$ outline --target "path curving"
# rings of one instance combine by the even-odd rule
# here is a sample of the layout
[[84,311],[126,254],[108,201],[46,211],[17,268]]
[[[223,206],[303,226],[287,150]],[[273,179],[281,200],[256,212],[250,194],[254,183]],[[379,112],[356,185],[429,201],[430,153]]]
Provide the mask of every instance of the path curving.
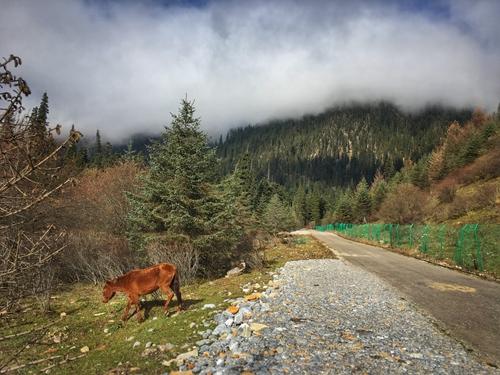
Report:
[[442,327],[449,331],[455,337],[467,343],[471,347],[475,349],[490,362],[500,366],[500,283],[486,280],[454,270],[431,264],[427,262],[386,250],[382,248],[351,241],[329,232],[307,231],[330,248],[339,256],[351,263],[376,275],[391,285],[439,321]]

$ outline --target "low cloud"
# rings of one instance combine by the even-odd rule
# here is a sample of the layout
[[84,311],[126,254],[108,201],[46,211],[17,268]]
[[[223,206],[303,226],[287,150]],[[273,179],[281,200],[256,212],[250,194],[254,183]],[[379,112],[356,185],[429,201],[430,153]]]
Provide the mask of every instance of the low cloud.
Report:
[[183,96],[194,99],[205,130],[211,134],[223,132],[232,127],[279,118],[319,112],[335,104],[353,101],[390,100],[411,111],[434,102],[455,106],[481,106],[493,111],[500,100],[500,1],[442,1],[426,7],[417,2],[334,1],[215,1],[196,6],[178,2],[169,5],[159,1],[132,2],[112,1],[54,0],[50,1],[4,0],[2,4],[2,23],[0,27],[0,55],[17,54],[23,58],[22,74],[35,93],[27,104],[36,105],[43,91],[47,91],[50,99],[51,119],[69,126],[73,123],[86,134],[93,134],[97,128],[112,140],[122,140],[137,132],[159,132],[170,120],[170,112],[175,112]]

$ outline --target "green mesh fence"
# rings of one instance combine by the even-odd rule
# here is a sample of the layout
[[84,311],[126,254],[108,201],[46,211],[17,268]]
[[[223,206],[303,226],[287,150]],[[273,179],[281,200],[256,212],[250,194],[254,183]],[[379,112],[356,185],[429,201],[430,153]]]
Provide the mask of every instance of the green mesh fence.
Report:
[[337,223],[315,227],[319,231],[333,231],[353,239],[361,239],[391,247],[418,251],[430,257],[451,262],[468,270],[488,271],[500,276],[500,225],[494,224],[467,224],[462,226],[440,225],[423,225],[373,224],[362,224]]

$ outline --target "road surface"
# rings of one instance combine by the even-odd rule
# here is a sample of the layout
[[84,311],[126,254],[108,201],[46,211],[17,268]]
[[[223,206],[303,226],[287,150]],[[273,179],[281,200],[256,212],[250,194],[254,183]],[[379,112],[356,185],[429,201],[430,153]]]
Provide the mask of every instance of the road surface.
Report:
[[439,321],[442,328],[446,330],[453,336],[478,351],[480,355],[490,363],[500,366],[500,283],[484,280],[477,277],[435,265],[413,258],[402,255],[377,247],[348,240],[329,232],[309,231],[312,235],[333,250],[340,257],[378,276],[406,295],[413,302],[429,313]]

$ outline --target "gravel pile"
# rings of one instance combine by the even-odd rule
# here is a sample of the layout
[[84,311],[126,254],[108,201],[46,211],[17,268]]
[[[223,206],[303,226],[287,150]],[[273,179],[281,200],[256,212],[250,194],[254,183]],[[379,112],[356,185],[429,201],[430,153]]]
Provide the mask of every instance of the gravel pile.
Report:
[[254,295],[255,301],[237,300],[232,312],[226,311],[215,315],[216,329],[205,331],[199,345],[198,356],[186,359],[180,367],[181,370],[191,369],[193,373],[208,374],[238,374],[247,371],[257,374],[286,374],[417,373],[450,374],[485,374],[500,373],[497,369],[482,364],[458,342],[439,331],[428,317],[419,312],[400,296],[398,292],[375,276],[342,261],[325,259],[291,262],[287,263],[262,295]]

